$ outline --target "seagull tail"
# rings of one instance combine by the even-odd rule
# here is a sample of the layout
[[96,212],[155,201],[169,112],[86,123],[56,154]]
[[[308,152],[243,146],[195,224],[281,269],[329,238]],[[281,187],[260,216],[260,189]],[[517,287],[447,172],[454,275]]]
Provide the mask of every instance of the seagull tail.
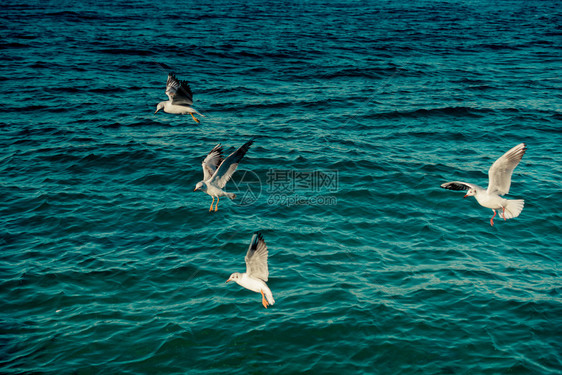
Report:
[[272,294],[270,290],[266,290],[268,291],[264,291],[264,294],[267,300],[270,305],[274,305],[275,303],[275,301]]
[[193,108],[192,108],[195,114],[196,114],[202,117],[206,117],[206,116],[199,112]]
[[501,218],[505,219],[509,219],[513,218],[518,217],[522,210],[523,210],[524,204],[524,200],[520,199],[518,200],[506,200],[505,207],[505,214],[503,214],[501,210],[500,213]]

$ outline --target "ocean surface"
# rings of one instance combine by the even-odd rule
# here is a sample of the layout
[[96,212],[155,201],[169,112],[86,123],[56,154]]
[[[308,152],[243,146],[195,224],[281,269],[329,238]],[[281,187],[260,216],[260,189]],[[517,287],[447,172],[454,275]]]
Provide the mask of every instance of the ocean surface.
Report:
[[[562,374],[562,253],[562,11],[558,1],[236,1],[25,1],[3,0],[0,15],[0,194],[0,373],[89,374]],[[514,172],[509,198],[526,200],[520,217],[490,225],[491,211],[459,192],[439,188],[443,182],[459,180],[487,186],[487,172],[494,160],[522,141],[529,149]],[[220,200],[218,212],[208,213],[211,197],[192,189],[202,177],[201,161],[216,144],[222,143],[227,155],[253,137],[255,141],[226,189],[239,197]],[[244,256],[253,232],[261,230],[269,249],[269,282],[277,304],[264,310],[259,295],[226,280],[232,272],[245,272]],[[164,90],[169,71],[190,82],[201,124],[189,117],[154,112],[158,102],[167,100]]]

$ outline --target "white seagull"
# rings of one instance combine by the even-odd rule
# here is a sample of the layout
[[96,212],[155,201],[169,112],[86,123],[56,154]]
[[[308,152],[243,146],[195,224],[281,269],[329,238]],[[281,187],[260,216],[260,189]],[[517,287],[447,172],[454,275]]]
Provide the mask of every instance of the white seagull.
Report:
[[234,281],[241,286],[254,292],[261,293],[262,297],[262,304],[266,309],[270,305],[274,305],[275,301],[271,291],[267,285],[268,277],[269,274],[267,261],[268,257],[268,251],[267,246],[262,236],[258,231],[253,236],[247,253],[245,257],[246,269],[246,273],[232,273],[226,283]]
[[190,114],[194,120],[199,124],[200,120],[194,116],[194,113],[204,117],[204,116],[190,106],[193,105],[193,94],[187,81],[178,80],[173,73],[169,73],[166,88],[166,93],[170,100],[158,103],[155,113],[156,114],[160,109],[167,113],[174,114],[182,114],[180,115]]
[[209,211],[210,213],[213,209],[213,204],[216,196],[217,201],[214,209],[215,213],[218,209],[219,197],[226,196],[232,199],[236,198],[235,194],[226,192],[223,189],[232,176],[240,162],[253,142],[253,139],[243,145],[225,159],[222,159],[222,148],[221,144],[216,145],[202,162],[202,167],[204,175],[202,180],[196,184],[194,191],[200,190],[210,195],[213,199]]
[[505,199],[500,196],[508,194],[511,183],[511,178],[513,171],[522,159],[527,149],[525,144],[521,143],[508,151],[502,156],[495,161],[489,170],[489,182],[487,190],[474,184],[456,181],[442,184],[440,187],[451,190],[469,190],[464,197],[474,196],[481,206],[489,208],[493,210],[494,214],[490,220],[491,225],[494,225],[493,219],[496,215],[496,210],[502,209],[500,215],[504,220],[518,217],[523,208],[525,202],[522,199],[512,200]]

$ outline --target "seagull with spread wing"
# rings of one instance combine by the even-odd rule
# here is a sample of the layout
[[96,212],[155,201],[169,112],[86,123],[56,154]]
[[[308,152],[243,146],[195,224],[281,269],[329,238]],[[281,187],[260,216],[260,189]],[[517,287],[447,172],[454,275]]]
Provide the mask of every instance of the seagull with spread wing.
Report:
[[267,284],[269,274],[267,261],[268,259],[268,249],[262,235],[257,231],[253,236],[247,253],[245,257],[246,269],[246,273],[233,273],[226,282],[234,281],[241,286],[262,295],[262,305],[266,308],[275,303],[272,293]]
[[511,183],[511,178],[513,171],[522,159],[527,149],[525,144],[521,143],[508,151],[502,156],[495,161],[489,170],[489,182],[487,190],[474,184],[457,181],[443,183],[440,187],[451,190],[468,190],[464,197],[474,196],[481,206],[489,208],[493,210],[494,214],[490,220],[491,225],[494,225],[493,219],[496,215],[496,210],[502,210],[500,216],[505,220],[518,217],[524,206],[524,200],[520,199],[514,200],[505,199],[500,196],[508,194]]
[[236,198],[235,194],[227,192],[223,190],[226,184],[230,180],[238,165],[250,147],[253,142],[253,139],[243,145],[223,160],[222,155],[222,147],[220,143],[212,149],[202,163],[202,167],[204,175],[202,180],[196,184],[194,191],[202,191],[209,195],[213,198],[209,211],[210,213],[213,209],[214,198],[218,198],[214,209],[215,213],[218,209],[219,197],[226,196],[232,199]]
[[173,73],[169,73],[166,88],[166,93],[170,100],[161,102],[156,107],[155,115],[158,111],[162,110],[167,113],[174,114],[182,114],[180,115],[190,114],[194,120],[199,124],[200,120],[194,116],[194,113],[204,117],[204,116],[190,106],[193,106],[193,94],[187,81],[178,80]]

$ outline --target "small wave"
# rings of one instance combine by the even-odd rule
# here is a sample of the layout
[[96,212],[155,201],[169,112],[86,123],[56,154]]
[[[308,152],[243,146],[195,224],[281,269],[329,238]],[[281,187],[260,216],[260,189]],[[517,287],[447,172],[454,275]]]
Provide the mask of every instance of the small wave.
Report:
[[388,75],[396,72],[397,68],[395,67],[388,67],[384,68],[371,68],[367,69],[353,68],[346,68],[342,69],[329,73],[321,74],[322,78],[328,79],[347,78],[361,78],[378,79],[390,76]]
[[57,12],[49,12],[44,15],[58,19],[65,19],[70,21],[89,20],[101,20],[103,17],[98,12],[86,11],[77,12],[73,11],[61,11]]
[[119,55],[148,56],[153,55],[156,53],[154,51],[150,50],[125,49],[123,49],[125,48],[108,48],[104,49],[98,50],[98,52],[109,54]]
[[520,49],[520,47],[516,45],[507,44],[503,43],[503,44],[498,43],[496,44],[491,43],[489,44],[481,44],[476,47],[480,50],[483,49],[489,49],[494,51],[505,50],[505,49],[514,50]]
[[0,46],[0,51],[1,49],[18,48],[28,48],[32,46],[30,45],[16,42],[12,42],[10,43],[3,43],[1,47]]
[[484,116],[494,111],[492,109],[465,107],[444,107],[442,108],[420,109],[405,111],[396,111],[379,113],[369,116],[375,118],[389,119],[398,118],[419,118],[439,116],[449,116],[472,117],[476,118]]
[[68,108],[63,107],[61,106],[57,107],[42,105],[35,105],[27,106],[29,105],[25,105],[14,109],[21,112],[41,112],[60,113],[68,111]]

